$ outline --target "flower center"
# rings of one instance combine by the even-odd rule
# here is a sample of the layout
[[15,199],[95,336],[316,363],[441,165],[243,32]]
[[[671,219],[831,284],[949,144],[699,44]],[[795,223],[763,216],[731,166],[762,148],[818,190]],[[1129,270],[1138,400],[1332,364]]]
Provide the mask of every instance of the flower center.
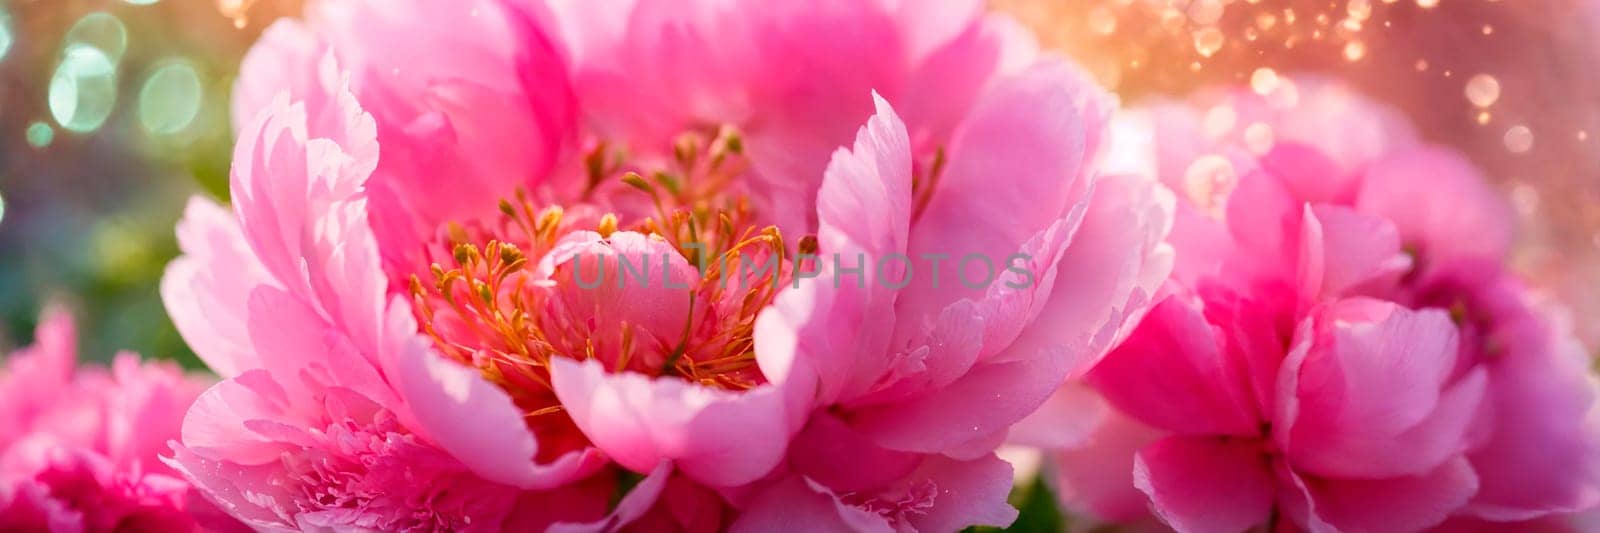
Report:
[[748,167],[738,135],[724,127],[714,136],[685,133],[662,163],[625,164],[627,156],[600,143],[585,159],[587,181],[577,201],[566,205],[532,199],[525,190],[500,203],[498,216],[471,224],[449,224],[430,248],[431,272],[410,278],[410,291],[420,326],[445,356],[471,366],[512,395],[534,425],[537,419],[563,411],[551,388],[549,369],[552,358],[595,359],[612,371],[682,379],[719,389],[744,390],[766,382],[756,365],[752,337],[756,317],[791,277],[787,245],[775,226],[761,226],[738,187]]

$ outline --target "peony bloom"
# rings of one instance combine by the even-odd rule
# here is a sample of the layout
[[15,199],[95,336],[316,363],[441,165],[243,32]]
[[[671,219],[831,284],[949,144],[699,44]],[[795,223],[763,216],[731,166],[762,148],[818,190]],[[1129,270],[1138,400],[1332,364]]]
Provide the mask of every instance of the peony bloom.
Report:
[[76,334],[71,317],[63,312],[48,313],[36,333],[36,345],[11,354],[0,376],[0,529],[11,531],[198,531],[202,525],[214,531],[236,528],[238,524],[217,513],[157,457],[167,450],[166,441],[176,436],[184,410],[207,384],[184,374],[171,363],[141,362],[136,354],[119,353],[110,369],[76,367]]
[[1011,521],[1009,466],[992,453],[1012,424],[1036,408],[1067,375],[1093,362],[1142,310],[1171,265],[1165,244],[1172,198],[1151,180],[1097,171],[1111,100],[1060,59],[1039,54],[1009,20],[985,13],[980,2],[853,1],[817,7],[808,2],[373,2],[314,3],[306,21],[277,22],[245,60],[234,104],[240,127],[232,174],[233,212],[196,199],[178,230],[185,255],[170,267],[162,292],[180,331],[225,381],[205,393],[188,415],[174,464],[229,512],[260,528],[482,529],[537,528],[949,530]]
[[[1162,299],[1133,334],[1086,377],[1092,391],[1065,388],[1051,403],[1059,413],[1084,405],[1103,407],[1072,418],[1045,410],[1028,422],[1031,441],[1057,449],[1066,506],[1112,522],[1138,520],[1144,499],[1163,522],[1183,530],[1235,530],[1276,519],[1314,530],[1413,530],[1441,524],[1459,528],[1475,521],[1518,521],[1585,509],[1600,501],[1600,436],[1597,432],[1594,379],[1564,317],[1521,285],[1504,267],[1514,224],[1507,207],[1460,155],[1421,145],[1390,111],[1360,100],[1339,86],[1301,79],[1264,98],[1244,91],[1201,94],[1194,105],[1161,104],[1129,117],[1130,147],[1153,148],[1154,155],[1120,152],[1112,166],[1142,163],[1182,196],[1172,239],[1180,258]],[[1084,473],[1068,469],[1096,458],[1123,466]],[[1331,127],[1356,134],[1324,136]],[[1283,103],[1285,89],[1297,104]]]

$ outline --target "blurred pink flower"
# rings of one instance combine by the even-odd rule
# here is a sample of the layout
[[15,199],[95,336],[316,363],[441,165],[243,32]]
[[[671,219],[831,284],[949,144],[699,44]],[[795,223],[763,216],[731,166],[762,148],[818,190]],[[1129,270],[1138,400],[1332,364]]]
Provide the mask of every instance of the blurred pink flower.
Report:
[[197,531],[203,526],[217,531],[239,526],[220,514],[159,460],[168,440],[177,436],[184,410],[207,383],[185,375],[171,363],[141,362],[137,354],[119,353],[110,369],[76,367],[76,333],[71,317],[60,311],[47,314],[36,332],[36,345],[11,354],[0,376],[0,529],[11,531]]
[[[1068,465],[1084,457],[1107,457],[1132,469],[1132,478],[1085,478],[1063,471],[1069,505],[1111,521],[1129,520],[1127,480],[1146,494],[1161,517],[1181,529],[1235,529],[1281,516],[1312,529],[1413,529],[1431,526],[1451,516],[1513,522],[1592,507],[1600,497],[1600,451],[1594,378],[1564,316],[1520,285],[1503,267],[1515,227],[1509,209],[1460,155],[1421,145],[1389,111],[1361,100],[1340,86],[1303,79],[1287,82],[1295,105],[1243,91],[1203,93],[1192,104],[1159,104],[1126,117],[1111,166],[1130,170],[1141,162],[1181,195],[1172,242],[1180,255],[1164,299],[1128,341],[1089,374],[1088,383],[1120,413],[1059,424],[1058,434],[1034,441],[1056,449]],[[1261,456],[1272,466],[1250,482],[1236,474],[1220,489],[1197,492],[1182,480],[1198,480],[1235,460],[1259,464]],[[1036,434],[1052,424],[1043,411],[1025,424]],[[1094,406],[1094,393],[1060,401]],[[1361,134],[1325,135],[1345,126]],[[1112,424],[1125,414],[1138,422]],[[1253,449],[1240,442],[1267,442]]]
[[[1111,100],[1061,59],[1039,55],[1027,35],[977,2],[688,2],[485,2],[349,2],[315,3],[307,20],[272,25],[244,63],[234,106],[240,129],[232,176],[233,213],[196,199],[178,230],[185,255],[171,265],[163,296],[182,334],[224,379],[191,409],[175,464],[236,515],[258,527],[495,528],[560,523],[587,528],[948,530],[1011,521],[1009,467],[992,453],[1011,425],[1039,405],[1065,376],[1094,362],[1143,309],[1170,266],[1170,194],[1146,179],[1097,172]],[[864,260],[944,254],[946,273],[861,269]],[[957,282],[967,253],[992,260],[987,287]],[[627,478],[639,481],[607,517],[608,504]],[[621,284],[629,268],[645,277]]]

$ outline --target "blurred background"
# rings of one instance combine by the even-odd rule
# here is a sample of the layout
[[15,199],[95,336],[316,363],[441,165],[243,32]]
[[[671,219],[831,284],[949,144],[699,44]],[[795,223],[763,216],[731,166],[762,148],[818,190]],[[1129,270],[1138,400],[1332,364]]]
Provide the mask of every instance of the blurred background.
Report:
[[[1600,321],[1588,320],[1600,303],[1600,166],[1600,6],[1577,0],[997,0],[995,8],[1013,13],[1045,42],[1083,63],[1127,103],[1217,84],[1248,84],[1255,77],[1312,72],[1345,79],[1359,90],[1408,114],[1426,139],[1466,152],[1513,202],[1523,219],[1516,267],[1571,306],[1589,346],[1600,346]],[[164,314],[157,288],[163,267],[178,252],[171,231],[187,197],[198,192],[225,198],[230,143],[227,100],[239,60],[260,31],[277,17],[300,12],[298,0],[0,0],[0,353],[28,341],[40,308],[53,302],[69,306],[81,320],[84,358],[106,360],[120,347],[196,365]]]

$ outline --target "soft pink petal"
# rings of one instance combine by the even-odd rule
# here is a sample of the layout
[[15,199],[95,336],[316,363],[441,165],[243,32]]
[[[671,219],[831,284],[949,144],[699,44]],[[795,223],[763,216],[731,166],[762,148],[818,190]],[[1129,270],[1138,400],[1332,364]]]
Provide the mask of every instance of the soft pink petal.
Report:
[[[700,274],[674,246],[658,235],[621,231],[604,238],[595,232],[579,231],[568,234],[538,264],[538,275],[555,283],[552,306],[559,305],[576,321],[591,329],[594,344],[599,347],[620,345],[622,328],[631,326],[644,337],[637,341],[643,346],[673,346],[684,329],[692,306],[691,291],[700,282]],[[656,369],[662,361],[649,361]],[[601,349],[602,356],[610,356],[609,350]]]
[[[1468,512],[1492,520],[1524,519],[1548,513],[1566,513],[1594,506],[1600,499],[1600,411],[1595,404],[1600,382],[1589,370],[1592,359],[1579,342],[1566,331],[1566,320],[1541,308],[1525,316],[1526,320],[1511,319],[1507,332],[1519,340],[1484,363],[1490,377],[1484,404],[1493,426],[1487,440],[1467,456],[1482,482]],[[1514,305],[1528,305],[1518,292]]]
[[1457,458],[1416,476],[1384,479],[1330,479],[1297,477],[1292,480],[1309,503],[1308,528],[1315,532],[1352,531],[1417,531],[1438,524],[1464,504],[1478,488],[1479,482],[1466,460]]
[[1058,349],[1036,354],[1030,357],[976,366],[962,378],[945,387],[899,402],[869,406],[854,410],[850,417],[851,424],[885,448],[932,453],[944,452],[973,440],[993,436],[1002,437],[1006,429],[1038,408],[1067,376],[1067,351]]
[[1037,349],[1053,345],[1069,346],[1074,353],[1073,374],[1081,373],[1095,362],[1114,344],[1130,332],[1173,266],[1173,249],[1162,241],[1171,227],[1174,200],[1170,192],[1146,178],[1131,176],[1108,176],[1096,182],[1089,209],[1058,263],[1052,287],[1031,328],[1024,330],[1012,349]]
[[206,199],[196,197],[190,200],[177,230],[179,243],[185,255],[173,261],[168,267],[161,284],[162,299],[179,332],[212,371],[223,377],[232,377],[247,369],[263,366],[260,357],[248,341],[248,304],[250,292],[257,286],[278,286],[255,258],[231,212]]
[[1385,219],[1360,213],[1342,206],[1320,205],[1313,207],[1308,205],[1305,209],[1300,244],[1300,271],[1303,295],[1311,299],[1338,297],[1377,279],[1395,280],[1411,267],[1412,261],[1402,250],[1399,236],[1393,225]]
[[1273,479],[1267,454],[1247,441],[1230,441],[1213,437],[1168,437],[1151,444],[1139,452],[1134,464],[1134,484],[1150,497],[1155,512],[1169,525],[1181,531],[1210,532],[1235,532],[1266,522],[1273,504]]
[[790,476],[762,489],[742,511],[729,530],[734,533],[836,532],[841,533],[889,533],[896,530],[882,516],[844,503],[824,486],[797,476]]
[[274,22],[265,29],[241,61],[239,77],[235,84],[231,100],[231,119],[236,132],[252,122],[263,111],[269,108],[280,93],[287,92],[292,99],[299,101],[317,97],[323,88],[316,65],[326,51],[325,43],[303,22],[285,17]]
[[1134,485],[1134,470],[1135,456],[1138,451],[1162,436],[1161,432],[1111,409],[1082,441],[1050,453],[1057,483],[1055,487],[1065,508],[1090,515],[1101,520],[1116,522],[1131,522],[1150,516],[1150,499]]
[[809,424],[795,437],[789,448],[788,467],[796,474],[805,476],[840,493],[868,490],[886,485],[909,474],[919,466],[923,458],[921,454],[883,449],[872,442],[868,437],[853,429],[837,417],[824,411],[811,416]]
[[523,416],[506,393],[483,379],[476,370],[441,358],[422,338],[411,341],[399,360],[401,374],[393,378],[421,426],[417,429],[485,479],[525,488],[549,488],[577,479],[594,472],[603,464],[603,459],[593,449],[571,452],[548,464],[535,464],[534,459],[538,444],[527,428]]
[[1100,426],[1104,425],[1114,412],[1099,394],[1075,379],[1062,386],[1037,410],[1011,428],[1007,439],[1007,443],[1053,450],[1082,446]]
[[304,107],[279,100],[240,133],[231,180],[235,206],[243,232],[262,264],[292,297],[315,309],[330,324],[340,329],[371,361],[377,358],[386,283],[378,267],[376,244],[367,225],[365,205],[357,196],[371,166],[345,149],[371,140],[371,122],[352,101],[344,101],[342,109],[350,113],[354,123],[351,136],[339,143],[331,139],[307,139]]
[[886,254],[901,253],[906,249],[911,215],[912,187],[911,149],[904,124],[882,97],[874,93],[875,113],[858,132],[852,149],[839,148],[832,157],[817,195],[818,237],[819,249],[825,253],[864,252],[874,261]]
[[1306,203],[1334,203],[1347,204],[1353,200],[1359,183],[1357,176],[1339,167],[1336,162],[1312,146],[1291,142],[1275,143],[1272,149],[1260,157],[1259,164],[1262,169],[1280,180],[1295,200]]
[[1363,211],[1379,214],[1393,221],[1405,245],[1415,251],[1424,265],[1476,257],[1499,260],[1508,253],[1516,227],[1514,214],[1503,196],[1490,187],[1475,167],[1460,154],[1442,149],[1414,149],[1395,153],[1371,163],[1365,170],[1356,206]]
[[[0,379],[0,450],[29,433],[41,417],[48,417],[57,402],[67,401],[75,373],[77,353],[76,328],[71,314],[61,308],[45,311],[34,333],[35,344],[7,355]],[[90,422],[90,429],[99,422]]]
[[182,474],[213,504],[234,518],[260,531],[285,532],[296,530],[290,515],[293,498],[287,487],[278,486],[270,481],[279,465],[241,466],[233,463],[206,458],[180,445],[175,444],[173,457],[163,461]]
[[[976,253],[998,263],[1017,251],[1038,232],[1064,217],[1084,196],[1092,180],[1087,170],[1092,148],[1104,125],[1103,108],[1083,105],[1085,101],[1099,101],[1103,93],[1080,78],[1070,65],[1044,60],[1028,70],[998,81],[981,99],[951,140],[946,167],[942,171],[931,199],[913,228],[909,255],[946,254],[945,279],[934,289],[931,275],[922,277],[901,295],[901,309],[939,309],[962,297],[976,297],[977,290],[950,282],[959,259]],[[1007,214],[1001,224],[971,224],[972,220],[993,220],[996,213]],[[981,272],[968,277],[981,280]]]
[[634,372],[609,373],[595,360],[579,362],[564,358],[554,358],[551,367],[552,384],[567,413],[591,441],[610,458],[635,471],[644,471],[663,461],[673,461],[686,476],[715,486],[734,486],[748,483],[770,472],[783,456],[789,435],[782,390],[770,385],[740,392],[712,389],[675,378],[651,378]]
[[932,507],[922,514],[909,517],[910,525],[921,531],[951,531],[973,526],[1007,527],[1017,519],[1018,511],[1007,502],[1013,479],[1011,465],[992,454],[970,461],[961,461],[937,456],[928,458],[919,470],[911,475],[912,479],[927,478],[938,492]]
[[1329,476],[1368,478],[1422,474],[1466,450],[1465,437],[1482,397],[1486,377],[1479,370],[1450,383],[1457,353],[1457,333],[1445,311],[1412,311],[1376,301],[1346,301],[1323,310],[1316,326],[1302,327],[1296,339],[1297,346],[1284,365],[1276,432],[1295,469]]
[[241,465],[258,465],[276,462],[286,446],[246,428],[249,421],[293,421],[284,389],[265,370],[254,369],[218,383],[200,395],[183,419],[181,434],[188,451],[212,460],[222,460]]

